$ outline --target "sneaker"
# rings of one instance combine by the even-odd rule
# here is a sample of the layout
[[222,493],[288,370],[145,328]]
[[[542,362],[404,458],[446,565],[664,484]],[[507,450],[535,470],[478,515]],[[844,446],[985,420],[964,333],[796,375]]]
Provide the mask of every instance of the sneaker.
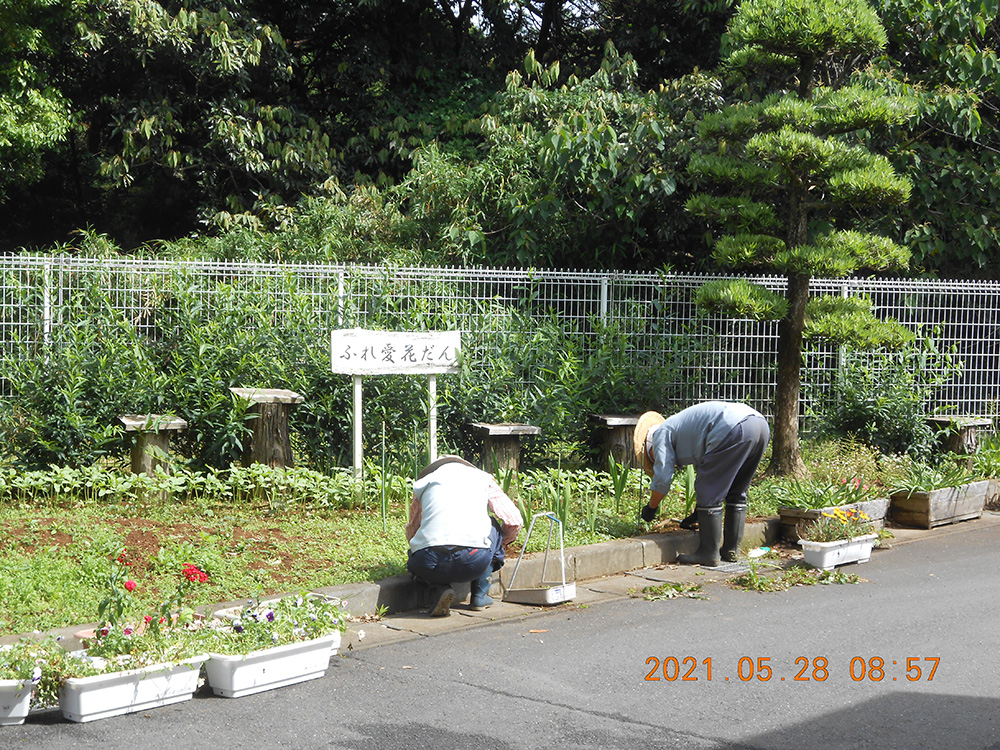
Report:
[[450,608],[455,596],[455,590],[449,586],[443,588],[439,594],[436,603],[430,610],[430,615],[434,617],[442,617],[450,615]]

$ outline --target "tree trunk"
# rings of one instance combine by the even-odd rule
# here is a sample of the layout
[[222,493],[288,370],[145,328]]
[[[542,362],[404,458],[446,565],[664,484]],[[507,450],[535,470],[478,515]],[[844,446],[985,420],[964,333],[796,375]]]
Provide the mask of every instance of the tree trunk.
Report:
[[289,403],[257,403],[252,410],[258,413],[259,417],[251,422],[253,434],[249,456],[245,457],[244,464],[259,463],[275,468],[292,468],[294,464],[288,428],[288,417]]
[[802,360],[802,345],[806,303],[808,302],[810,276],[797,274],[789,276],[788,289],[789,312],[779,323],[776,390],[774,405],[774,426],[772,438],[772,457],[767,473],[772,476],[783,476],[806,477],[808,472],[800,455],[798,435],[800,384]]

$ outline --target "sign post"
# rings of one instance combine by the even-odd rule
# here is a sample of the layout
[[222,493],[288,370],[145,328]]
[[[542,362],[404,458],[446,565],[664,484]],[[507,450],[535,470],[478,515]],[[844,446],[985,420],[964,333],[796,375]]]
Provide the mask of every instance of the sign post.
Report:
[[360,477],[362,469],[362,381],[364,376],[395,374],[428,376],[429,423],[428,430],[428,446],[431,462],[437,458],[437,437],[436,374],[460,371],[461,337],[459,331],[433,332],[422,331],[406,332],[378,331],[356,328],[334,330],[331,335],[331,362],[332,372],[353,375],[353,451],[355,476]]

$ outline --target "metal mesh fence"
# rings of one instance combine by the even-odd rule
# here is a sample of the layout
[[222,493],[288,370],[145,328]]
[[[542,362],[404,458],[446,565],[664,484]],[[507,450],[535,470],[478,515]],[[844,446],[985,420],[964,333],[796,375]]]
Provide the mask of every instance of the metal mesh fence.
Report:
[[[267,312],[255,324],[280,327],[286,314],[308,315],[315,327],[315,346],[327,348],[331,328],[361,327],[383,329],[461,330],[469,367],[485,367],[490,351],[518,355],[512,334],[531,328],[561,331],[560,345],[571,339],[582,352],[595,351],[612,333],[620,344],[616,354],[640,366],[667,371],[662,406],[668,407],[708,398],[749,401],[767,414],[773,396],[777,325],[706,315],[695,308],[694,293],[704,282],[720,277],[706,275],[469,268],[387,268],[363,265],[220,263],[22,256],[0,256],[0,347],[17,357],[33,357],[58,325],[87,326],[88,303],[98,299],[103,308],[116,310],[143,335],[153,336],[163,311],[178,288],[197,296],[211,315],[250,299]],[[812,293],[870,297],[878,315],[893,317],[932,342],[939,351],[950,353],[961,369],[951,381],[937,388],[933,406],[968,416],[995,416],[1000,394],[1000,283],[870,279],[812,280]],[[804,413],[843,363],[844,352],[810,344],[804,355]],[[753,280],[777,291],[785,288],[783,277],[757,277]],[[9,386],[0,375],[0,395],[10,396]]]

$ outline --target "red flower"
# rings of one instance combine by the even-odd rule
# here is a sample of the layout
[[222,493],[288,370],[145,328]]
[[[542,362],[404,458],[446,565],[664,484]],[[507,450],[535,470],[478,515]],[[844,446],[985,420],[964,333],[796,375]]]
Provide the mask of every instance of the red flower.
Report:
[[208,577],[206,573],[202,571],[196,566],[192,564],[185,564],[182,569],[183,574],[190,582],[204,583],[208,582]]
[[151,623],[153,619],[151,615],[145,615],[144,620],[145,624],[147,624]]
[[129,592],[133,592],[137,585],[136,582],[130,579],[124,583],[124,588]]

